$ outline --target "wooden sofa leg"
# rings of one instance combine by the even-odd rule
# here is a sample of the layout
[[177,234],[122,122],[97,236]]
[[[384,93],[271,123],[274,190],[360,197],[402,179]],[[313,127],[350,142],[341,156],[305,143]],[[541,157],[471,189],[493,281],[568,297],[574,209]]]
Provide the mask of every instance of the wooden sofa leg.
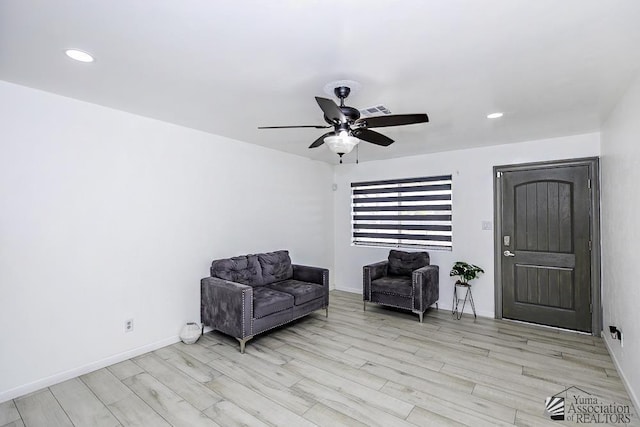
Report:
[[243,354],[245,353],[245,348],[246,344],[249,340],[253,338],[253,336],[250,336],[246,337],[244,339],[236,338],[239,342],[240,344],[240,353]]
[[422,323],[423,323],[423,317],[424,313],[422,312],[418,312],[419,318],[419,322]]
[[325,307],[325,317],[328,318],[328,307],[329,306]]
[[363,311],[366,311],[366,301],[363,301]]

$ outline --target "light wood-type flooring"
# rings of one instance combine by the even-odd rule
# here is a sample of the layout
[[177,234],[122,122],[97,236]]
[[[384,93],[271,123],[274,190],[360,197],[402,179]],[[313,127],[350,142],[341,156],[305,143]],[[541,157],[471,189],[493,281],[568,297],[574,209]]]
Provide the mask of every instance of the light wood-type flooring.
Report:
[[[361,296],[332,290],[328,319],[321,310],[287,326],[257,337],[248,343],[246,354],[240,355],[236,340],[215,332],[206,334],[194,345],[175,344],[4,403],[0,403],[0,426],[217,426],[417,426],[445,425],[494,426],[514,425],[529,426],[562,425],[544,416],[544,398],[576,385],[601,401],[632,405],[601,338],[512,322],[466,316],[456,321],[447,310],[429,310],[422,325],[412,313],[370,305],[363,311]],[[631,425],[638,425],[638,417],[633,412]]]

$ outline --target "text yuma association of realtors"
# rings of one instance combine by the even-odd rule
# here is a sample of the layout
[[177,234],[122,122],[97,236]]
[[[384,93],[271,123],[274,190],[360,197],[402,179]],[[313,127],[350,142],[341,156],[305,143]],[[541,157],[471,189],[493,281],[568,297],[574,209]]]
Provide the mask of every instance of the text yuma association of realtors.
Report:
[[620,423],[625,424],[631,422],[630,406],[618,404],[602,404],[594,397],[572,396],[574,399],[568,399],[565,408],[565,417],[567,421],[574,421],[580,423]]

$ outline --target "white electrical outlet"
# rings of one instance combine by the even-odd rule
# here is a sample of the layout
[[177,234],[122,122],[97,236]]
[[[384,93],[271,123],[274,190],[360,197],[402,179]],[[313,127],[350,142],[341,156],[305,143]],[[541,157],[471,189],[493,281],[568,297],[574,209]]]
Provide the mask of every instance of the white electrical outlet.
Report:
[[490,221],[482,221],[482,230],[492,230],[492,222]]
[[125,322],[125,332],[129,332],[133,331],[134,325],[134,320],[132,319],[127,319]]

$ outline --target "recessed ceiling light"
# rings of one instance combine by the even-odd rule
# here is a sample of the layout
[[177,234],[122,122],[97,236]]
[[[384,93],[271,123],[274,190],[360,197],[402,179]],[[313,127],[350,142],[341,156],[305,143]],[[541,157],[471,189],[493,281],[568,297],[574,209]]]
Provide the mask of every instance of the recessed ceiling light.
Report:
[[75,49],[69,49],[65,51],[66,55],[71,58],[78,61],[87,63],[95,61],[94,60],[94,58],[89,54],[83,51],[82,51]]
[[502,117],[504,114],[501,112],[497,112],[489,114],[487,116],[488,119],[494,119]]

